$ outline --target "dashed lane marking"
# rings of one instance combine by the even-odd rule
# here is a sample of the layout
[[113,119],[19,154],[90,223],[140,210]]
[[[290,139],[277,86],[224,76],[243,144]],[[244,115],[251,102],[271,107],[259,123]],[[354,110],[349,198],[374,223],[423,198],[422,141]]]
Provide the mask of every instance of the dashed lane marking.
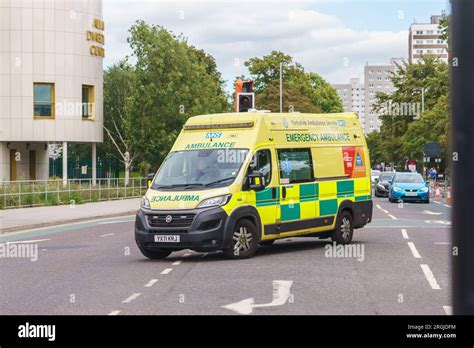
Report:
[[439,290],[441,289],[431,270],[428,265],[424,264],[422,264],[420,265],[424,273],[424,274],[430,285],[433,290]]
[[118,310],[115,310],[111,312],[107,315],[117,315],[122,311]]
[[442,205],[448,208],[451,208],[451,206],[446,204],[444,204]]
[[143,287],[152,287],[158,280],[159,279],[152,279]]
[[100,235],[101,238],[112,236],[114,235],[114,233],[110,233],[108,234]]
[[401,232],[404,239],[409,239],[409,237],[407,233],[407,230],[406,229],[402,229]]
[[129,303],[137,298],[142,294],[140,293],[135,293],[133,294],[126,299],[121,302],[123,303]]
[[170,273],[173,269],[174,268],[167,268],[160,273],[163,275],[165,275]]
[[[12,244],[22,244],[33,243],[37,243],[45,241],[48,241],[52,239],[39,239],[37,240],[23,240],[7,242],[5,243]],[[0,245],[2,244],[6,244],[4,243],[0,243]]]
[[421,257],[416,248],[413,242],[408,242],[408,245],[412,253],[415,258],[421,258]]
[[445,310],[446,315],[453,315],[453,310],[452,306],[443,306],[444,312]]
[[176,261],[172,263],[173,266],[177,266],[180,265],[182,261],[180,260]]
[[396,220],[398,219],[394,216],[390,214],[388,214],[389,217],[394,220]]

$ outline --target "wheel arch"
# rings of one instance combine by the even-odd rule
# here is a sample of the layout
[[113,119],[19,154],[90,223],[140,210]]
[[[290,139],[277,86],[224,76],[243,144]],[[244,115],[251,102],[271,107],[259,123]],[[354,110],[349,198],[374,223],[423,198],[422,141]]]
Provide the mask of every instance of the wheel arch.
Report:
[[262,233],[262,226],[260,217],[258,212],[256,208],[252,206],[242,206],[233,210],[226,222],[224,230],[224,246],[229,247],[232,242],[232,237],[233,229],[235,225],[238,221],[242,219],[246,219],[252,222],[256,226],[258,233],[258,243],[261,239]]

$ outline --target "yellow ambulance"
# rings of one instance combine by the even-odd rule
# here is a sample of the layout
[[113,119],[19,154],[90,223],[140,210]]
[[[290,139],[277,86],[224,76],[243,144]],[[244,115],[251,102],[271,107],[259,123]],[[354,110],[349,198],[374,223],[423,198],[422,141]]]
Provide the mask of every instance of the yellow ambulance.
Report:
[[268,245],[281,238],[307,236],[331,239],[339,244],[349,244],[352,240],[354,230],[371,222],[373,206],[371,196],[370,163],[366,141],[355,113],[322,114],[274,114],[267,112],[252,111],[247,113],[234,113],[197,116],[188,119],[170,152],[156,174],[149,177],[149,186],[136,217],[135,230],[136,243],[144,256],[154,259],[164,258],[174,251],[190,249],[200,252],[223,250],[226,256],[232,258],[247,258],[254,255],[259,245]]

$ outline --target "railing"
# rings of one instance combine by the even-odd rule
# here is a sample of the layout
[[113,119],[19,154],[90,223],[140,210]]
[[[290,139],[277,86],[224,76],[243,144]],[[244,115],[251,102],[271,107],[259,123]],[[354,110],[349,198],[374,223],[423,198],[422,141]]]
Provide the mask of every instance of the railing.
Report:
[[71,179],[67,181],[65,186],[62,179],[46,180],[12,181],[0,182],[0,208],[3,209],[40,206],[70,204],[80,204],[84,203],[140,197],[144,195],[147,189],[147,178],[130,178],[127,186],[124,178],[106,178],[104,179],[96,179],[96,183],[94,186],[92,179]]

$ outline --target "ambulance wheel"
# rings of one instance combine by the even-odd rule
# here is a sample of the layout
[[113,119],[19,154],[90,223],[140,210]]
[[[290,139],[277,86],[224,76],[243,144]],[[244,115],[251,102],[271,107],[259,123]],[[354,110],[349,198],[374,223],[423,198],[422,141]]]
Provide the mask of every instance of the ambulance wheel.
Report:
[[224,255],[229,258],[234,259],[243,259],[252,257],[255,253],[257,249],[258,245],[258,236],[257,229],[253,223],[246,219],[240,219],[234,227],[232,235],[232,246],[224,250]]
[[353,218],[351,213],[347,210],[343,210],[338,217],[336,225],[336,229],[333,232],[331,237],[332,241],[338,244],[350,244],[352,240],[353,234]]
[[146,257],[150,259],[163,259],[170,255],[172,252],[173,251],[163,250],[153,250],[147,249],[143,247],[139,247],[140,250],[142,254]]
[[262,241],[258,243],[263,246],[268,246],[272,245],[275,241],[276,240],[265,240],[267,241]]

